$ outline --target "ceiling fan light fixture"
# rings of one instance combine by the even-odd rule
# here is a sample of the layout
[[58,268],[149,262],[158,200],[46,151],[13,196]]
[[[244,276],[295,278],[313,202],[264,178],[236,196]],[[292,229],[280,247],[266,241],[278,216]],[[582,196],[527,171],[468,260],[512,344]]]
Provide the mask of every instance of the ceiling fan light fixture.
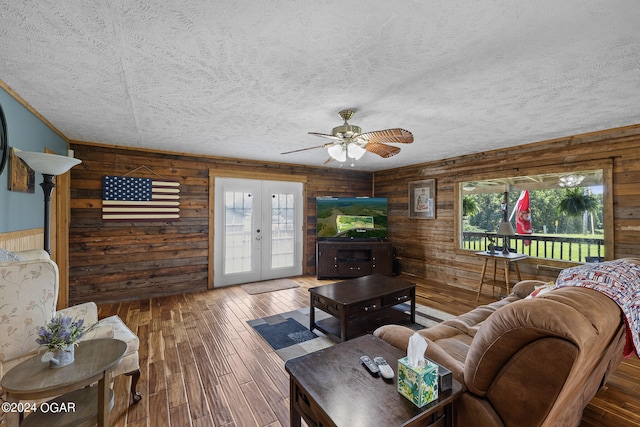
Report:
[[327,148],[331,158],[323,164],[333,160],[343,163],[351,158],[351,166],[354,167],[356,161],[363,157],[367,151],[375,154],[383,158],[388,158],[400,152],[400,148],[387,144],[392,143],[410,144],[414,141],[413,134],[405,129],[399,128],[392,128],[362,133],[362,129],[359,126],[351,125],[347,122],[352,118],[355,110],[340,110],[339,115],[345,122],[341,125],[333,128],[331,134],[315,132],[309,132],[309,134],[329,139],[333,141],[317,146],[288,151],[280,154],[289,154],[319,148]]
[[358,160],[365,154],[366,150],[357,144],[355,143],[351,143],[347,145],[347,151],[348,157],[352,158],[353,159]]
[[335,160],[341,162],[345,162],[347,154],[345,149],[344,148],[341,144],[336,144],[329,147],[328,148],[328,152],[331,157]]
[[584,179],[586,177],[582,175],[571,174],[560,177],[558,182],[559,186],[567,188],[577,187]]

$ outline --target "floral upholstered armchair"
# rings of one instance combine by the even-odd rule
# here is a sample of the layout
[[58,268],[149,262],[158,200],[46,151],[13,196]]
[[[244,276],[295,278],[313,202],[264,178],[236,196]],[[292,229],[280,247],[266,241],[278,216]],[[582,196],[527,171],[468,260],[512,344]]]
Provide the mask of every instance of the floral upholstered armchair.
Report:
[[124,323],[117,315],[98,320],[96,303],[90,302],[56,311],[59,283],[58,267],[50,258],[46,251],[38,250],[12,253],[0,248],[0,378],[14,366],[38,353],[40,347],[36,342],[39,328],[48,323],[59,313],[77,319],[84,319],[84,324],[90,329],[81,340],[100,338],[113,338],[121,340],[128,345],[120,363],[111,373],[113,378],[121,374],[132,376],[131,389],[133,402],[138,402],[142,396],[135,390],[140,376],[138,355],[139,339]]

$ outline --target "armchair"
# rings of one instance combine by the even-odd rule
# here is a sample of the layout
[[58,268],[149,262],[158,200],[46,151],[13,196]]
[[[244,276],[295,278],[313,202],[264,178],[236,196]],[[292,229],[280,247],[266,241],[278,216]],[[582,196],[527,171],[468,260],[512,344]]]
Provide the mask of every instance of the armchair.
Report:
[[101,338],[115,338],[123,341],[128,345],[121,362],[111,373],[112,378],[124,374],[132,377],[130,391],[134,402],[140,401],[142,397],[136,389],[140,375],[138,353],[139,339],[124,323],[117,315],[98,320],[97,304],[90,302],[67,308],[56,312],[56,305],[58,294],[58,267],[44,250],[11,253],[11,261],[0,262],[0,379],[10,369],[24,360],[36,354],[39,346],[36,342],[38,328],[47,323],[58,313],[77,318],[82,318],[90,329],[82,340]]

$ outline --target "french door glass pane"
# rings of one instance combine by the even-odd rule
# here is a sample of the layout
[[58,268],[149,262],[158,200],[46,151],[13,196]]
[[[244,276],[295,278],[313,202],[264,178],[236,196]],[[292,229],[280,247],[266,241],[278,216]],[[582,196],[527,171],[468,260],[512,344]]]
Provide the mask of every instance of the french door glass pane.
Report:
[[227,274],[237,273],[250,271],[252,266],[252,221],[253,209],[252,196],[250,193],[227,191],[225,194],[225,225],[224,272]]
[[271,268],[275,268],[290,267],[294,265],[295,259],[295,240],[294,225],[295,217],[294,194],[273,194],[271,206]]

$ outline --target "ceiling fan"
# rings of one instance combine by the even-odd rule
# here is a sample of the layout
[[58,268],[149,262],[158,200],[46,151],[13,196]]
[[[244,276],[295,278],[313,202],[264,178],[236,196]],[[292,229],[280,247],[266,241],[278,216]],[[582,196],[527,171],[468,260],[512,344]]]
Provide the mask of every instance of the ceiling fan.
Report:
[[351,166],[354,166],[354,162],[362,157],[367,150],[384,158],[392,157],[401,151],[399,147],[387,145],[387,143],[412,143],[414,139],[412,133],[404,129],[399,128],[395,128],[363,133],[362,134],[359,126],[351,125],[347,122],[353,117],[355,111],[346,109],[340,111],[338,114],[344,121],[343,125],[334,127],[331,134],[327,134],[314,132],[309,132],[309,134],[329,139],[333,141],[321,145],[285,152],[280,154],[287,154],[319,148],[327,148],[330,158],[323,164],[326,164],[334,160],[341,162],[341,163],[351,159]]

